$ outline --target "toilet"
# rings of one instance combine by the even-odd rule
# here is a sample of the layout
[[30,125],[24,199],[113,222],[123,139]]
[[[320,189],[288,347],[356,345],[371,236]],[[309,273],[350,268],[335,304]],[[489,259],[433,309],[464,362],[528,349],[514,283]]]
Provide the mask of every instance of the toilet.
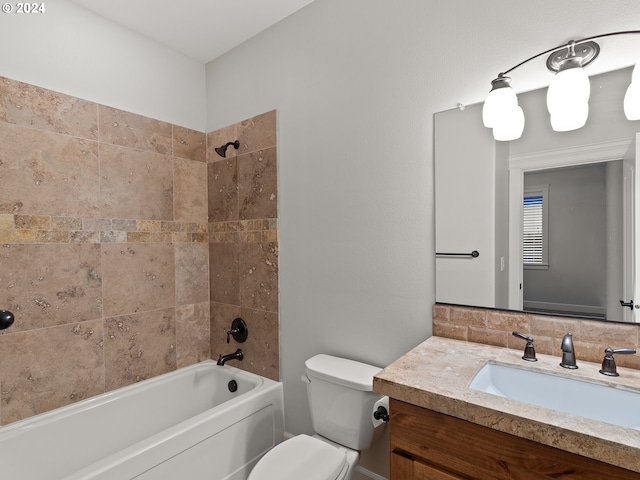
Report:
[[302,378],[307,385],[307,394],[315,435],[311,436],[303,434],[295,436],[281,443],[266,453],[249,474],[248,480],[350,480],[359,458],[359,451],[367,449],[383,429],[378,427],[383,423],[373,418],[373,413],[380,403],[385,404],[389,399],[372,392],[373,378],[382,369],[366,364],[321,353],[305,361],[305,374]]

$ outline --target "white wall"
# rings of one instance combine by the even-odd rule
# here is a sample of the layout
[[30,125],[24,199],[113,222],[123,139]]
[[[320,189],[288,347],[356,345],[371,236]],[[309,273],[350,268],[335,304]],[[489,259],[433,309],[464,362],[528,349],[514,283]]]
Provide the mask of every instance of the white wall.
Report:
[[[300,380],[305,359],[320,352],[342,355],[383,367],[430,335],[431,306],[433,302],[433,249],[431,165],[431,112],[424,108],[424,78],[407,71],[407,63],[423,63],[420,58],[409,59],[399,49],[398,33],[408,21],[413,32],[401,42],[411,44],[422,22],[405,11],[401,16],[390,2],[317,1],[208,66],[208,131],[273,108],[278,110],[280,224],[281,374],[285,383],[287,430],[296,433],[311,430],[304,386]],[[406,103],[409,91],[415,102]],[[406,2],[414,7],[421,2]]]
[[[304,359],[318,352],[327,352],[385,365],[431,334],[430,319],[435,287],[434,238],[433,113],[484,100],[494,76],[533,54],[569,40],[603,32],[636,28],[640,12],[640,1],[473,0],[318,0],[207,66],[207,131],[217,129],[273,108],[278,110],[279,126],[281,333],[281,371],[284,382],[287,430],[294,433],[311,430],[301,378]],[[548,82],[548,71],[518,81],[517,89],[531,90]]]
[[74,96],[204,132],[206,110],[204,101],[205,93],[205,69],[204,65],[141,36],[133,33],[66,0],[44,1],[46,9],[45,13],[25,15],[0,13],[0,75]]

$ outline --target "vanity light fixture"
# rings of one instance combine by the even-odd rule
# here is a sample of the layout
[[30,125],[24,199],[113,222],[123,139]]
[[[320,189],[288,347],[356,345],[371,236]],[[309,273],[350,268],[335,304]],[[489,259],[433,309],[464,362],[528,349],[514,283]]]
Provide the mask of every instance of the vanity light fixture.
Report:
[[[600,51],[599,45],[592,40],[609,36],[640,33],[640,30],[607,33],[571,42],[537,54],[502,72],[491,82],[492,86],[483,106],[483,122],[485,127],[493,129],[494,139],[501,141],[508,141],[520,138],[524,129],[525,120],[523,110],[518,104],[517,96],[510,84],[511,79],[507,74],[528,62],[545,54],[550,54],[546,63],[548,69],[556,74],[548,88],[547,97],[547,105],[553,130],[561,132],[578,129],[585,125],[589,112],[590,82],[584,68],[596,59]],[[630,120],[640,120],[640,59],[634,69],[631,83],[625,95],[624,106],[625,115]]]

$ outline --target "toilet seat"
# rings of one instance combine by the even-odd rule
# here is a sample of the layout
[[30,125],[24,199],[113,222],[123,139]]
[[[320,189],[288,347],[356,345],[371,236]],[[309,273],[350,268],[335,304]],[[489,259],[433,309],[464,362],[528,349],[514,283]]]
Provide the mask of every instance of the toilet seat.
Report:
[[262,458],[256,465],[249,475],[248,480],[336,480],[343,471],[346,463],[346,456],[345,452],[326,443],[319,439],[302,434],[283,442],[269,451]]

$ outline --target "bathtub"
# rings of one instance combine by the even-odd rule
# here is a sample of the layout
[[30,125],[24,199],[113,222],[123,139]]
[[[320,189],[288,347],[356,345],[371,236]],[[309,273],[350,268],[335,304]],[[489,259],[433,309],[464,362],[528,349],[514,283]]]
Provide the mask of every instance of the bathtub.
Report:
[[282,384],[229,366],[217,366],[214,361],[208,360],[160,376],[11,424],[0,428],[0,478],[10,480],[116,480],[133,479],[244,480],[257,461],[283,438],[284,425]]

